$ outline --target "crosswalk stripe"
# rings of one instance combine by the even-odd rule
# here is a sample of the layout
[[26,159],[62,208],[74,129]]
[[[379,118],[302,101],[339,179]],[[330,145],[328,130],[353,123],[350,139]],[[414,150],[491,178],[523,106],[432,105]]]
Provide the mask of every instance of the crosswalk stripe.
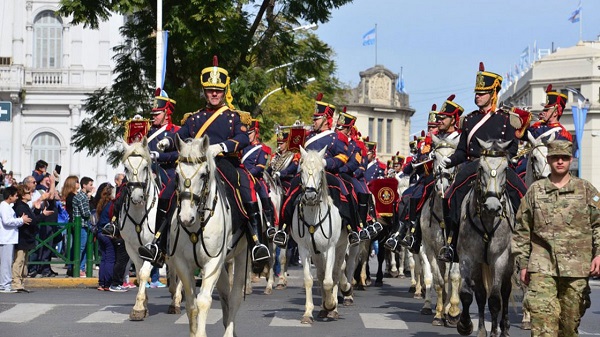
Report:
[[365,328],[378,329],[408,329],[407,324],[401,319],[399,315],[395,314],[377,313],[360,313],[361,319]]
[[[214,309],[210,308],[207,317],[207,324],[211,325],[216,323],[220,320],[222,319],[222,310],[220,309]],[[188,318],[187,313],[185,313],[179,317],[175,322],[175,324],[188,324],[189,322]]]
[[25,303],[20,303],[22,304],[17,304],[12,308],[2,312],[0,312],[0,322],[17,323],[21,323],[28,322],[40,316],[53,309],[57,305],[51,304]]
[[298,313],[294,313],[295,318],[289,317],[283,318],[275,316],[274,316],[269,325],[269,326],[276,327],[310,327],[310,324],[302,324],[300,321],[300,316]]
[[119,313],[112,309],[119,308],[123,311],[123,307],[119,306],[106,306],[95,312],[76,322],[79,323],[110,323],[117,324],[122,323],[129,319],[129,314]]

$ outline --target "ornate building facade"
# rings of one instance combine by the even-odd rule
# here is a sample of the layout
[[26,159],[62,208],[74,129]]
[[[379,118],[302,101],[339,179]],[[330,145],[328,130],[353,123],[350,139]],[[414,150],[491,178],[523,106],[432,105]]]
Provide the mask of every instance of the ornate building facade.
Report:
[[18,181],[30,174],[37,160],[42,159],[48,162],[50,171],[57,165],[62,165],[62,179],[68,175],[89,176],[97,182],[111,181],[116,171],[100,156],[90,156],[86,153],[76,152],[70,144],[72,129],[79,124],[87,112],[81,109],[86,95],[99,88],[112,85],[112,48],[121,40],[118,30],[123,24],[123,16],[112,16],[108,21],[100,23],[99,30],[85,29],[81,26],[71,26],[69,18],[57,16],[56,12],[59,8],[59,1],[10,0],[5,2],[0,23],[0,136],[0,160],[7,160],[6,168],[12,170]]

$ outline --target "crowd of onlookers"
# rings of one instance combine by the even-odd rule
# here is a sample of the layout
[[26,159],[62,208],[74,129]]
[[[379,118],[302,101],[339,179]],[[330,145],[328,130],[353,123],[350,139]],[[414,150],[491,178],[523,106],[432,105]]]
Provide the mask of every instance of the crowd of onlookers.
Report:
[[[24,287],[24,280],[28,277],[55,277],[59,275],[51,266],[50,262],[54,254],[52,250],[44,245],[33,251],[38,243],[36,239],[48,240],[52,237],[52,246],[62,253],[66,248],[66,230],[60,224],[73,223],[76,217],[81,218],[80,252],[74,252],[71,244],[71,257],[78,253],[82,261],[79,266],[67,263],[66,277],[73,277],[75,272],[80,277],[86,277],[86,259],[88,235],[93,235],[93,240],[98,242],[100,260],[98,274],[98,290],[104,291],[123,292],[136,286],[129,281],[130,261],[126,251],[124,242],[114,221],[116,215],[115,200],[119,198],[125,186],[125,175],[121,172],[114,177],[114,184],[106,182],[95,188],[93,179],[86,177],[68,176],[64,181],[60,192],[57,188],[60,173],[55,169],[53,173],[47,172],[48,163],[39,159],[31,176],[26,177],[18,184],[10,171],[4,171],[5,160],[0,163],[0,182],[2,180],[0,210],[0,293],[30,292]],[[158,268],[152,270],[152,279],[148,287],[166,287],[158,279]],[[55,224],[40,226],[41,222]],[[36,264],[28,264],[33,260]]]

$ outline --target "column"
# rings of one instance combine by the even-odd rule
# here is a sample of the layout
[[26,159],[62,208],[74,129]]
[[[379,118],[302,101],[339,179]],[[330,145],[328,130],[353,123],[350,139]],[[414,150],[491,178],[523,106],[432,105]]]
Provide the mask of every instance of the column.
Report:
[[21,138],[22,120],[22,106],[18,94],[11,94],[12,110],[12,135],[11,160],[10,168],[13,172],[17,181],[21,181],[24,177],[28,175],[27,169],[22,170],[22,161],[27,161],[29,158],[23,158],[23,148],[24,144]]
[[[75,175],[79,176],[81,174],[80,169],[81,152],[75,152],[71,146],[69,161],[70,159],[70,166],[69,175]],[[74,128],[74,127],[79,125],[81,120],[81,105],[71,104],[69,107],[71,114],[71,124],[70,129]]]
[[25,63],[24,54],[24,16],[22,12],[22,9],[24,6],[23,0],[15,0],[14,7],[14,11],[13,26],[12,30],[13,34],[12,47],[13,65],[22,65]]
[[34,18],[32,16],[32,1],[26,1],[26,34],[25,41],[27,41],[25,51],[25,68],[32,68],[33,64],[32,51],[34,42],[33,38],[33,22]]

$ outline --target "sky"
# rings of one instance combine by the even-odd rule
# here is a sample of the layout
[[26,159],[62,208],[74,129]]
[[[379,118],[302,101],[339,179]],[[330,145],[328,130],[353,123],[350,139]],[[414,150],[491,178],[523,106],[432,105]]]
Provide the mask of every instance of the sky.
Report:
[[[354,87],[360,82],[359,72],[379,64],[398,74],[402,72],[411,107],[416,111],[411,120],[411,133],[416,133],[425,128],[428,113],[434,103],[440,107],[450,94],[456,94],[454,101],[465,108],[465,113],[475,110],[473,88],[480,61],[484,62],[486,70],[505,76],[521,60],[521,54],[528,48],[533,51],[534,44],[540,49],[563,48],[574,46],[580,39],[580,23],[571,23],[568,19],[580,4],[580,0],[421,0],[415,1],[393,0],[354,0],[353,2],[333,11],[329,22],[319,26],[315,33],[333,48],[337,65],[336,75],[341,81]],[[582,0],[581,5],[582,40],[598,40],[600,33],[600,0]],[[362,36],[377,25],[377,46],[362,46]]]

